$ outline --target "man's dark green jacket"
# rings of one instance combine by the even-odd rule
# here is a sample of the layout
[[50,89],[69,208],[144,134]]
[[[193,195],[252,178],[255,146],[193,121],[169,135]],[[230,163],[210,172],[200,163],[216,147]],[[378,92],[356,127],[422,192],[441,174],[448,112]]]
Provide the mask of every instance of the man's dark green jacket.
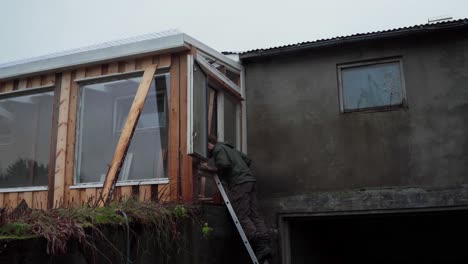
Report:
[[251,159],[241,152],[237,150],[231,145],[226,143],[218,142],[215,146],[213,150],[213,156],[216,166],[218,169],[218,173],[222,180],[227,182],[229,186],[240,184],[246,182],[255,182],[256,180],[252,173],[250,169]]

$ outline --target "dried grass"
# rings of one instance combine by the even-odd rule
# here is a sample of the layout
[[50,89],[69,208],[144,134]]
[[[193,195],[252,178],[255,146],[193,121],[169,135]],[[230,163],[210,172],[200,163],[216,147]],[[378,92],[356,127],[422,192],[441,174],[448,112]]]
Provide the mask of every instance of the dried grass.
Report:
[[86,205],[78,208],[63,208],[47,210],[20,210],[7,210],[1,215],[0,224],[0,235],[10,238],[15,237],[19,238],[34,236],[45,238],[48,242],[47,249],[48,253],[55,254],[66,253],[68,241],[74,240],[85,246],[93,247],[95,235],[87,235],[86,229],[91,229],[93,233],[105,239],[105,235],[99,229],[104,225],[114,225],[125,226],[126,221],[120,212],[123,211],[128,217],[130,225],[135,228],[143,228],[149,235],[154,236],[162,247],[173,244],[180,236],[180,221],[194,218],[196,208],[183,205],[166,203],[142,202],[132,198],[125,201],[111,203],[108,207],[94,208]]

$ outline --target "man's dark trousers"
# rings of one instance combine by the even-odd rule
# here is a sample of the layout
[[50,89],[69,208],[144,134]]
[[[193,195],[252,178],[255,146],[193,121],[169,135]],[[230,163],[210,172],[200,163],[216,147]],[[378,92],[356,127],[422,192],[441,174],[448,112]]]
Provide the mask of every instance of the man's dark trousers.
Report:
[[269,241],[269,237],[267,228],[258,210],[258,203],[256,195],[256,182],[245,182],[240,184],[234,185],[229,189],[230,198],[232,205],[245,232],[247,237],[252,243],[257,244],[261,241],[265,243]]

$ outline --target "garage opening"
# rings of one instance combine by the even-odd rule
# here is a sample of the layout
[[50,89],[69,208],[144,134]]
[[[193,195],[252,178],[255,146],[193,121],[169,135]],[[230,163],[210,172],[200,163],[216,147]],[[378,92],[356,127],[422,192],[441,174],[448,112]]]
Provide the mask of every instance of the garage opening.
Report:
[[427,263],[468,263],[468,252],[466,248],[466,240],[468,236],[468,210],[458,211],[453,211],[414,213],[401,213],[324,217],[304,217],[290,218],[286,221],[289,234],[289,243],[284,244],[289,247],[286,251],[290,258],[285,263]]

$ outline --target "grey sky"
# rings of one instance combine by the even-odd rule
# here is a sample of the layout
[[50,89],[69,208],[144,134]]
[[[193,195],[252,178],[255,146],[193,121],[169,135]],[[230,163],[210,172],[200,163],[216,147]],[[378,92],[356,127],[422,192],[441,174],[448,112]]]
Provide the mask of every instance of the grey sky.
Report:
[[281,1],[267,0],[238,0],[234,1],[208,0],[189,1],[121,0],[1,0],[0,7],[2,18],[0,25],[0,63],[99,43],[132,36],[171,29],[178,29],[220,51],[242,51],[257,48],[262,48],[342,35],[388,29],[398,27],[426,23],[427,18],[442,15],[450,15],[456,19],[468,17],[468,0],[446,0],[442,1],[430,0],[328,0],[324,1],[312,0]]

